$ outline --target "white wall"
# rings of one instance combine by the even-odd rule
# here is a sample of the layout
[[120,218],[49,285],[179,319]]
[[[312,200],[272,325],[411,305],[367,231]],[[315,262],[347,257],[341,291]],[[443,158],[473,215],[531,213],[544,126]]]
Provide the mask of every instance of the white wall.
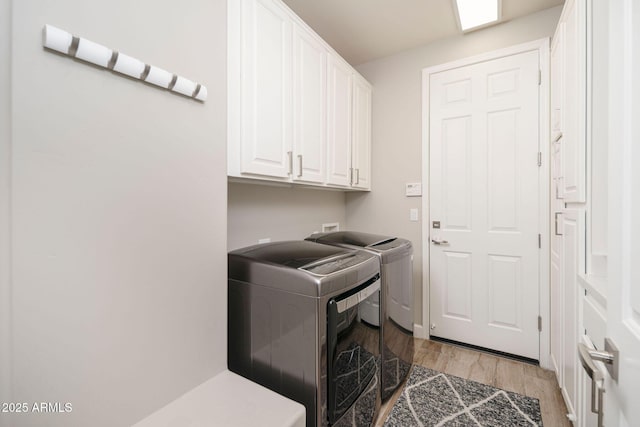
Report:
[[295,187],[279,187],[257,184],[229,183],[228,196],[228,249],[232,250],[258,243],[258,239],[269,238],[273,241],[282,240],[302,240],[314,231],[320,231],[323,223],[339,222],[341,230],[346,228],[345,196],[343,192]]
[[[226,368],[226,0],[191,0],[183,3],[117,0],[94,2],[75,0],[21,0],[13,2],[11,136],[11,310],[12,402],[71,402],[74,410],[68,414],[36,414],[13,416],[10,426],[129,426]],[[203,104],[43,49],[40,32],[46,22],[207,85],[210,99]],[[5,184],[7,143],[3,143],[0,183]],[[0,227],[7,223],[0,212]],[[2,43],[6,31],[2,21]]]
[[409,222],[409,208],[421,208],[421,198],[408,198],[404,196],[405,182],[421,182],[421,70],[427,67],[449,62],[466,57],[554,35],[553,34],[563,7],[559,6],[496,26],[443,40],[393,56],[360,65],[356,69],[373,85],[372,150],[372,193],[347,194],[347,218],[350,228],[408,238],[414,243],[414,283],[415,323],[422,324],[422,291],[421,287],[422,265],[421,222]]
[[[10,315],[11,311],[10,294],[10,272],[9,268],[10,236],[9,213],[10,181],[10,162],[11,110],[10,85],[11,5],[10,0],[0,0],[0,402],[10,402],[10,356]],[[9,418],[0,413],[0,427],[10,427]]]

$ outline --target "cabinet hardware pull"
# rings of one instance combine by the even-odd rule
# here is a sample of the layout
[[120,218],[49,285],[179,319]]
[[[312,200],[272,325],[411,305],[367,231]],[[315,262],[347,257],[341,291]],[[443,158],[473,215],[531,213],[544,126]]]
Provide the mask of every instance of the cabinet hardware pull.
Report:
[[558,133],[555,137],[553,142],[556,143],[561,139],[563,135],[562,132],[558,132]]
[[432,239],[432,243],[434,243],[436,245],[448,245],[449,242],[446,240],[444,240]]
[[303,164],[302,155],[298,155],[299,165],[299,174],[297,175],[298,177],[299,178],[303,176]]
[[288,157],[288,167],[289,165],[288,171],[288,175],[293,175],[293,158],[292,151],[288,151],[287,153]]
[[356,168],[356,185],[360,184],[359,183],[359,168]]
[[564,214],[561,212],[555,212],[555,235],[558,236],[563,236],[563,233],[559,233],[558,230],[558,216]]
[[556,199],[561,200],[565,199],[564,198],[564,196],[560,196],[560,180],[564,178],[562,177],[559,177],[555,178],[555,187]]

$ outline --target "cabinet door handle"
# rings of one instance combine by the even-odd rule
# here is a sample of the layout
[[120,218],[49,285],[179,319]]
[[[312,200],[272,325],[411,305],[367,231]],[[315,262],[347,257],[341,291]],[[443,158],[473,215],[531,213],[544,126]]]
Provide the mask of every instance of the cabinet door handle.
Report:
[[293,175],[293,156],[292,151],[288,151],[287,153],[288,157],[288,173],[289,175]]
[[350,185],[354,185],[354,168],[351,168],[349,169],[350,173]]
[[434,243],[436,245],[447,245],[450,243],[446,240],[432,239],[432,243]]
[[302,155],[298,155],[299,165],[299,173],[297,176],[298,178],[302,177],[303,173],[303,164]]
[[555,178],[555,187],[556,199],[561,200],[565,199],[564,198],[564,196],[560,196],[560,180],[564,178],[562,177],[557,177],[559,178]]
[[563,133],[562,132],[558,132],[553,141],[555,143],[556,143],[563,137]]
[[557,236],[561,236],[564,234],[558,232],[558,216],[564,214],[561,212],[555,212],[555,235]]
[[359,168],[354,169],[356,170],[356,185],[359,184]]

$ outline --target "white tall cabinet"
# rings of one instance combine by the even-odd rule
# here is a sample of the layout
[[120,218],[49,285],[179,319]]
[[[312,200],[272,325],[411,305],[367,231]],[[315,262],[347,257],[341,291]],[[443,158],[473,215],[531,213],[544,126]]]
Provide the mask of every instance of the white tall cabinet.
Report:
[[550,207],[552,228],[551,245],[551,326],[550,359],[567,406],[568,416],[575,426],[591,426],[597,424],[597,416],[591,412],[591,381],[579,361],[577,348],[579,341],[592,348],[603,349],[606,306],[607,155],[607,76],[606,69],[608,46],[606,31],[607,19],[607,5],[594,0],[567,0],[551,45],[551,128],[550,141],[552,184]]
[[355,190],[370,190],[371,122],[371,86],[343,59],[280,0],[228,0],[228,7],[228,101],[228,176],[237,179],[256,181],[270,181]]

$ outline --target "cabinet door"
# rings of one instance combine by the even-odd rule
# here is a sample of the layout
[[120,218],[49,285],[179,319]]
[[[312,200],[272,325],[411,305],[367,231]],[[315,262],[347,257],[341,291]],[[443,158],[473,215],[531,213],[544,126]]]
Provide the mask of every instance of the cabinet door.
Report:
[[582,369],[579,363],[577,354],[578,332],[577,314],[578,288],[579,259],[582,255],[580,249],[580,231],[585,222],[581,219],[585,212],[574,210],[566,210],[563,215],[562,227],[563,233],[562,261],[563,295],[563,306],[564,306],[562,331],[563,335],[562,369],[563,373],[563,386],[562,390],[568,412],[575,417],[577,413],[578,393],[578,376]]
[[559,211],[552,220],[555,220],[555,230],[551,240],[550,279],[550,336],[550,347],[551,363],[556,375],[559,386],[563,389],[564,385],[563,353],[564,349],[563,338],[564,287],[563,276],[562,241],[562,236],[560,235],[562,228],[562,215]]
[[293,109],[294,136],[293,143],[293,180],[319,183],[323,183],[325,179],[326,167],[326,63],[327,52],[322,42],[313,34],[296,24],[294,28],[293,41],[293,63],[294,85],[293,92],[294,96]]
[[336,56],[330,55],[328,59],[328,94],[327,117],[327,184],[349,187],[351,183],[351,149],[352,127],[352,69],[348,64]]
[[370,163],[371,141],[371,88],[368,83],[359,77],[354,78],[353,103],[353,124],[352,157],[353,176],[352,185],[354,188],[365,189],[370,189]]
[[564,142],[563,137],[564,125],[563,121],[564,77],[564,23],[560,22],[556,30],[551,47],[550,60],[551,75],[550,84],[551,120],[551,144],[552,162],[551,166],[552,182],[552,201],[556,199],[563,199],[564,181],[562,167],[561,146]]
[[551,136],[554,141],[560,136],[563,130],[562,114],[563,110],[562,105],[563,94],[564,68],[564,23],[560,22],[554,35],[550,53],[550,83],[551,123]]
[[242,71],[241,84],[241,172],[288,179],[290,171],[290,157],[292,135],[291,104],[291,53],[292,27],[291,20],[281,5],[272,0],[242,0],[241,47],[241,67]]
[[586,44],[584,7],[575,1],[569,0],[565,6],[564,32],[563,36],[564,66],[562,81],[563,93],[563,136],[561,142],[562,170],[563,175],[561,192],[566,203],[582,203],[586,201],[586,125],[585,121],[586,107],[585,101],[586,83],[585,56]]

